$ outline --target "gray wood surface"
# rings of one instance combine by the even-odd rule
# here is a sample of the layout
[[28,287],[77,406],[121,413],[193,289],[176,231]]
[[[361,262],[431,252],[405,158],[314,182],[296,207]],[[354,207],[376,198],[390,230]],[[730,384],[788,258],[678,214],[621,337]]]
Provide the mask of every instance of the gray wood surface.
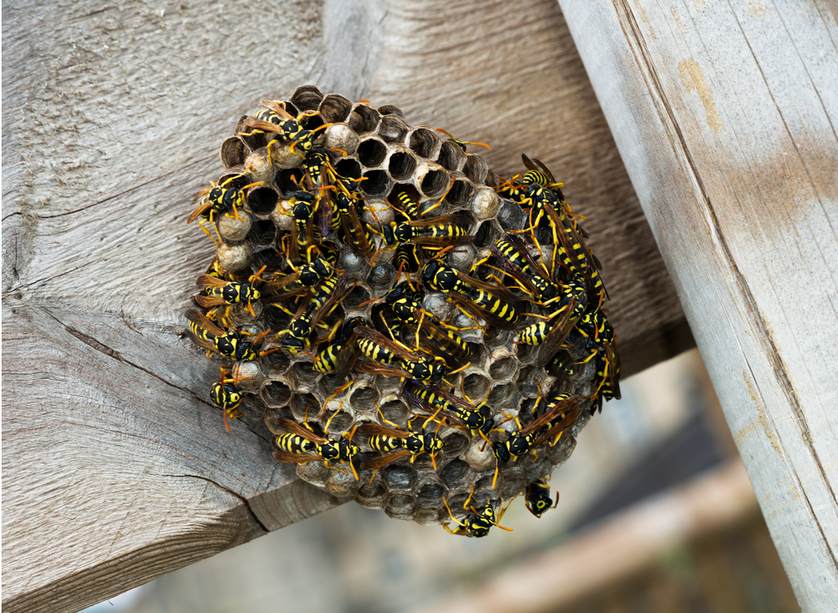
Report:
[[670,269],[773,538],[803,610],[833,612],[838,601],[838,411],[837,347],[838,207],[838,54],[835,4],[827,2],[713,2],[661,3],[652,1],[582,2],[559,0],[645,212]]
[[513,173],[521,150],[540,157],[568,182],[567,192],[585,215],[613,297],[612,314],[629,374],[680,351],[692,342],[676,297],[559,11],[551,0],[527,0],[513,10],[504,2],[264,2],[248,17],[229,3],[123,2],[109,6],[87,1],[58,0],[47,5],[10,1],[3,5],[3,500],[3,605],[9,611],[74,610],[164,573],[330,507],[334,500],[294,479],[292,468],[271,462],[267,437],[256,416],[227,434],[204,395],[217,369],[180,335],[194,279],[212,254],[207,238],[184,222],[196,191],[221,170],[216,150],[242,113],[262,96],[286,94],[305,82],[402,107],[410,121],[445,127],[461,137],[492,141],[490,160],[499,173]]

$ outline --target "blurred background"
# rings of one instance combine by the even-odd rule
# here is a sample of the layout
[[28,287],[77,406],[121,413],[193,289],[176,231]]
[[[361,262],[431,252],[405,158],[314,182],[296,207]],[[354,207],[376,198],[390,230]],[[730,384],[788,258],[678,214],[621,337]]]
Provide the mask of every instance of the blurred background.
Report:
[[434,526],[421,526],[387,518],[384,514],[350,503],[173,573],[86,610],[91,613],[216,612],[279,610],[354,612],[578,611],[781,612],[799,610],[766,528],[697,351],[690,351],[622,382],[623,400],[609,402],[581,433],[573,457],[553,473],[552,484],[561,494],[559,506],[536,520],[517,499],[502,520],[513,532],[495,530],[485,539],[457,538]]

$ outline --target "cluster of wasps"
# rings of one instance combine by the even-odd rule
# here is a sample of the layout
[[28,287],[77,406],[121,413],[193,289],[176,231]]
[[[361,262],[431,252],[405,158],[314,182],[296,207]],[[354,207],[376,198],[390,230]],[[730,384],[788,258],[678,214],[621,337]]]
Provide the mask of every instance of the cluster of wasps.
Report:
[[[302,419],[278,418],[274,457],[281,462],[299,464],[317,461],[347,466],[356,480],[360,469],[376,472],[396,462],[414,462],[425,455],[436,471],[438,458],[447,451],[443,430],[456,429],[491,450],[494,457],[493,490],[503,467],[556,444],[587,408],[600,410],[602,401],[619,396],[619,367],[612,329],[602,309],[607,297],[596,259],[584,244],[585,233],[561,190],[563,186],[541,162],[522,156],[526,170],[494,185],[498,196],[520,208],[526,220],[522,227],[505,229],[467,268],[453,266],[449,255],[458,245],[475,242],[470,218],[446,212],[445,196],[423,202],[405,191],[391,194],[387,201],[393,213],[383,222],[366,200],[362,178],[338,173],[335,162],[347,153],[325,147],[323,133],[330,126],[313,112],[292,113],[284,101],[265,101],[260,112],[240,123],[241,137],[264,137],[269,160],[282,149],[299,155],[300,165],[289,175],[293,188],[285,191],[280,210],[288,218],[287,229],[276,236],[270,259],[242,274],[223,270],[217,258],[197,280],[196,309],[188,311],[189,330],[196,343],[226,363],[209,392],[210,401],[222,410],[226,429],[241,413],[244,395],[241,366],[277,352],[308,363],[315,374],[328,375],[336,386],[317,413]],[[558,381],[521,409],[491,406],[466,394],[460,374],[471,365],[473,347],[465,340],[468,331],[512,330],[520,353],[535,352],[533,363]],[[334,409],[359,373],[399,379],[402,397],[413,410],[404,427],[387,420],[379,409],[376,420],[358,421],[347,431],[334,435],[329,427],[341,408]],[[248,210],[248,194],[266,184],[242,172],[222,177],[202,192],[198,206],[189,217],[217,244],[218,220]],[[358,281],[341,266],[347,254],[366,260],[370,268],[387,261],[396,274],[387,289],[362,304],[366,316],[346,316],[342,305]],[[461,509],[452,509],[446,497],[441,500],[448,515],[443,525],[452,534],[481,537],[500,524],[504,511],[497,497],[476,505],[473,486]],[[546,474],[526,485],[525,506],[537,517],[555,505]],[[590,395],[584,397],[564,392],[558,382],[590,365],[594,364]],[[431,294],[441,294],[452,307],[448,316],[435,315],[426,305]],[[461,149],[484,144],[461,141],[440,130]]]

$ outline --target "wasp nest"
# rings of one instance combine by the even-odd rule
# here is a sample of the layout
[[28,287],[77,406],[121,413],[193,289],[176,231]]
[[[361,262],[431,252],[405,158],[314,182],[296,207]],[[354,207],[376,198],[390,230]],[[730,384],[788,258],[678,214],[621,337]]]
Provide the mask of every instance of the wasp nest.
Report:
[[275,435],[277,461],[296,463],[298,477],[338,497],[383,510],[391,517],[444,525],[453,533],[480,536],[496,523],[507,502],[525,492],[527,506],[538,516],[551,505],[546,482],[554,466],[570,456],[578,430],[604,399],[618,395],[618,368],[611,330],[603,311],[604,291],[595,259],[584,246],[583,234],[557,182],[543,165],[523,157],[527,168],[507,180],[498,179],[475,149],[482,144],[462,142],[440,130],[410,125],[396,106],[377,107],[305,86],[287,100],[266,102],[254,116],[243,117],[220,151],[227,171],[207,189],[193,215],[216,244],[215,259],[199,281],[198,308],[188,313],[194,340],[225,362],[210,398],[234,419],[243,405],[263,412],[265,426]]

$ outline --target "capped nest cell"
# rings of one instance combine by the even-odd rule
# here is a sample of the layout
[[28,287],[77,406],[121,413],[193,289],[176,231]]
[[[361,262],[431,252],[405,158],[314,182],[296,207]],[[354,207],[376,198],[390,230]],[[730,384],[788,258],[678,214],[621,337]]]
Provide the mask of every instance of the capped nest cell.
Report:
[[509,179],[498,179],[477,151],[483,144],[460,141],[442,130],[410,125],[396,106],[375,107],[305,85],[286,100],[265,102],[255,114],[243,117],[220,149],[225,172],[209,186],[192,214],[216,246],[188,316],[193,339],[222,362],[219,381],[210,390],[211,400],[232,420],[244,409],[259,411],[274,437],[276,461],[293,463],[300,478],[342,499],[351,499],[396,518],[443,525],[453,533],[480,537],[499,522],[507,503],[522,493],[531,512],[540,516],[552,503],[547,481],[554,466],[569,457],[580,429],[605,399],[620,395],[614,336],[604,312],[605,293],[596,260],[584,244],[585,235],[554,177],[542,163],[523,156],[525,168]]

